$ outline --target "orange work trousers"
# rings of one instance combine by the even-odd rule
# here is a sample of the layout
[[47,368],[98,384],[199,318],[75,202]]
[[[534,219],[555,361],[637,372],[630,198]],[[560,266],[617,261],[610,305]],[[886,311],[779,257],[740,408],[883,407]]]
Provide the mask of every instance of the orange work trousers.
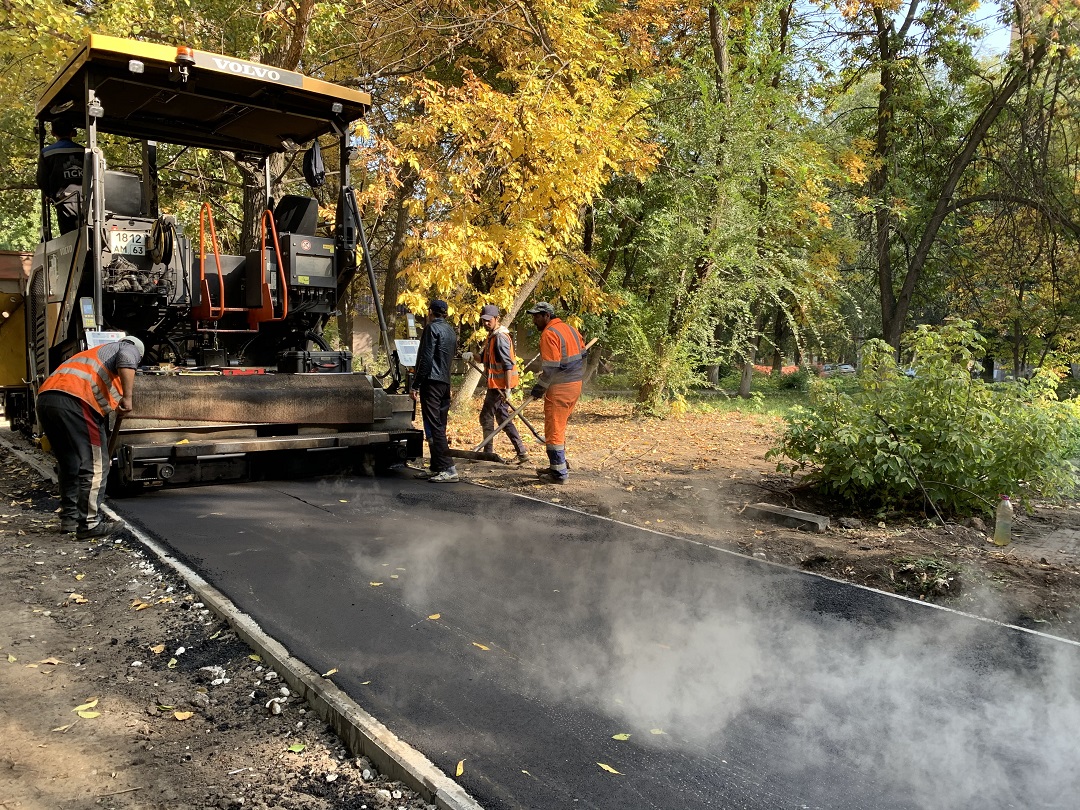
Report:
[[545,439],[547,446],[555,446],[561,449],[565,444],[565,439],[567,423],[582,392],[582,381],[562,383],[554,384],[548,387],[544,397]]

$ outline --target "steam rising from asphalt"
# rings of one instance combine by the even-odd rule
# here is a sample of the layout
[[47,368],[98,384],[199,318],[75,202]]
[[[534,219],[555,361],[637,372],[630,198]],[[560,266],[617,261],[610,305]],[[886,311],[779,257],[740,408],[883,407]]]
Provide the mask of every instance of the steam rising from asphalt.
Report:
[[[391,562],[406,567],[401,598],[421,615],[440,611],[459,631],[511,654],[518,663],[521,691],[532,697],[563,700],[611,720],[611,733],[631,733],[633,743],[702,756],[763,786],[771,774],[785,774],[807,788],[806,805],[825,806],[840,784],[860,785],[853,795],[878,797],[874,807],[951,808],[980,807],[1073,808],[1080,793],[1080,647],[1039,638],[930,608],[920,608],[877,596],[844,604],[853,589],[669,539],[649,538],[607,522],[587,521],[564,512],[554,537],[538,531],[524,512],[478,523],[448,517],[441,526],[423,525],[415,539],[386,548],[374,562],[366,549],[355,561],[365,568]],[[868,606],[883,604],[885,615],[863,616]]]

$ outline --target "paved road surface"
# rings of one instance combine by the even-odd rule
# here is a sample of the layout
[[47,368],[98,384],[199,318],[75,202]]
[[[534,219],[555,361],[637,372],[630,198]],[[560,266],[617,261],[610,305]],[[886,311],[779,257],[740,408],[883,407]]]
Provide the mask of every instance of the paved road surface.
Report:
[[534,501],[473,487],[389,478],[283,482],[177,490],[114,503],[118,510],[183,556],[289,649],[320,673],[338,667],[335,683],[449,774],[464,759],[462,783],[486,808],[594,808],[608,810],[728,808],[1077,808],[1080,798],[1080,648]]

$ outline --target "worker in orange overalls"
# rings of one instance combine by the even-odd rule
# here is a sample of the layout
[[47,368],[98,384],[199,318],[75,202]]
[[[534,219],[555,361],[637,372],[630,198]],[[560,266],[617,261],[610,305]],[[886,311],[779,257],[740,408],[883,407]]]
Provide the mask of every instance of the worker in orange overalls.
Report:
[[530,394],[535,398],[544,397],[545,438],[549,467],[537,470],[537,476],[543,483],[564,484],[569,476],[565,450],[565,439],[567,422],[581,394],[586,362],[585,342],[577,330],[557,317],[553,306],[547,302],[540,302],[526,312],[533,316],[534,325],[541,331],[540,348],[542,371]]
[[101,508],[111,459],[108,452],[108,415],[114,411],[124,417],[132,411],[136,370],[144,354],[144,344],[137,338],[130,336],[78,353],[62,364],[47,378],[40,388],[36,405],[38,418],[57,458],[61,508],[61,531],[75,532],[78,540],[106,537],[121,526],[119,522],[103,518]]

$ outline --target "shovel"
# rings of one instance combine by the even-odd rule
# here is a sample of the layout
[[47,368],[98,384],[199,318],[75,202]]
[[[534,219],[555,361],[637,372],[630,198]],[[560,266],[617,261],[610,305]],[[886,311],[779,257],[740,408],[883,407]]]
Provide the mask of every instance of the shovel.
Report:
[[113,428],[109,438],[107,449],[108,455],[110,460],[115,457],[119,443],[120,435],[120,427],[123,420],[123,415],[118,412],[117,413]]
[[[474,448],[472,452],[476,453],[495,437],[519,412],[536,399],[530,395],[523,400],[522,404],[510,412],[507,418],[497,425],[491,433],[487,436]],[[489,454],[480,454],[484,456]]]
[[[539,443],[545,443],[544,437],[540,435],[534,426],[524,415],[519,413],[517,417],[531,432]],[[483,376],[486,374],[475,362],[470,361],[469,365]]]

